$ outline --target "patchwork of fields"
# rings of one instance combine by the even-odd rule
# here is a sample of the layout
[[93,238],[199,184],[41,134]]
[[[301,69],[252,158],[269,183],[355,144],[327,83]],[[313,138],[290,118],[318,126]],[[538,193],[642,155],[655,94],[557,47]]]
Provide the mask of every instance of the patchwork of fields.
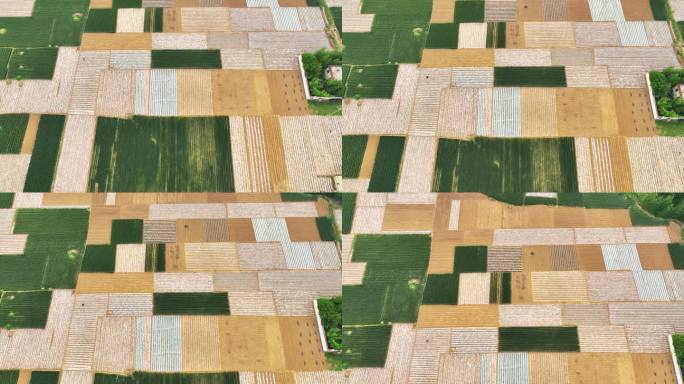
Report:
[[462,382],[504,383],[638,383],[651,382],[676,383],[667,336],[682,331],[681,319],[684,315],[681,229],[678,223],[637,214],[638,208],[630,208],[629,200],[617,194],[508,194],[506,199],[520,204],[512,205],[473,193],[411,194],[360,193],[354,197],[355,208],[349,234],[343,235],[344,336],[346,349],[341,358],[351,366],[351,382],[447,383]]
[[308,382],[324,379],[328,368],[315,316],[313,299],[341,295],[341,272],[335,201],[314,195],[242,194],[29,194],[3,195],[0,224],[0,383],[201,383]]

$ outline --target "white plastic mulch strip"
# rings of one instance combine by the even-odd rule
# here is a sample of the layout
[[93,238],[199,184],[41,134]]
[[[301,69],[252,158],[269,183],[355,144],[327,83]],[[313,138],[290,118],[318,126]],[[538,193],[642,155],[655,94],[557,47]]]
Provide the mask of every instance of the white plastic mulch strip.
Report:
[[635,244],[602,244],[601,247],[606,270],[634,270],[632,271],[642,270],[639,257],[638,251]]
[[194,204],[149,204],[149,220],[167,220],[190,219],[222,219],[227,218],[226,207],[224,204],[216,203]]
[[332,269],[339,270],[341,265],[340,256],[335,242],[326,241],[324,242],[315,242],[309,243],[316,262],[316,269]]
[[492,103],[493,93],[492,89],[483,88],[478,91],[478,102],[476,134],[479,136],[488,136],[491,134],[492,120]]
[[8,234],[4,235],[0,234],[0,255],[19,255],[24,253],[24,251],[28,237],[28,234]]
[[109,295],[108,314],[110,316],[152,316],[153,300],[153,295],[148,293],[137,294],[130,294],[128,293],[122,294],[113,293]]
[[273,8],[272,11],[273,18],[276,31],[301,31],[303,30],[302,26],[300,22],[299,15],[296,8]]
[[151,69],[151,51],[139,50],[118,50],[116,51],[111,51],[110,64],[113,69]]
[[252,224],[255,235],[256,242],[266,242],[270,241],[283,242],[289,242],[290,240],[286,222],[284,218],[252,218]]
[[146,248],[145,244],[117,244],[116,247],[115,268],[115,272],[145,272],[145,262]]
[[493,104],[492,135],[495,137],[521,137],[520,109],[520,88],[495,88],[493,95]]
[[287,267],[282,245],[278,243],[238,243],[239,266],[241,270],[255,270],[284,269]]
[[625,19],[621,2],[620,0],[589,0],[589,6],[593,21],[624,21]]
[[498,384],[528,384],[528,352],[515,352],[513,353],[500,353],[498,356]]
[[177,114],[177,94],[176,69],[151,70],[150,87],[150,115],[161,116],[173,116]]
[[303,242],[283,242],[282,245],[283,251],[288,269],[316,269],[316,263],[309,243]]
[[494,81],[494,73],[493,68],[484,68],[456,67],[451,69],[451,85],[457,87],[471,87],[478,88],[493,87]]
[[95,133],[97,121],[96,116],[80,115],[69,115],[65,124],[61,148],[54,181],[53,192],[86,192],[88,188],[88,175],[92,151],[94,144]]
[[649,40],[650,45],[653,46],[670,47],[673,43],[673,37],[669,25],[667,21],[645,21],[644,24]]
[[635,46],[649,46],[649,39],[643,22],[633,21],[628,22],[616,22],[621,40],[621,45],[626,47]]
[[665,280],[662,271],[648,270],[650,271],[633,271],[635,281],[640,300],[645,301],[669,301],[669,296]]
[[276,0],[246,0],[246,3],[247,7],[268,7],[275,8],[279,7],[278,1]]
[[177,372],[182,370],[182,355],[181,322],[180,316],[154,316],[152,319],[152,343],[151,354],[152,358],[151,365],[151,370],[159,372]]
[[459,226],[461,200],[452,200],[450,210],[449,222],[448,227],[449,230],[458,230]]

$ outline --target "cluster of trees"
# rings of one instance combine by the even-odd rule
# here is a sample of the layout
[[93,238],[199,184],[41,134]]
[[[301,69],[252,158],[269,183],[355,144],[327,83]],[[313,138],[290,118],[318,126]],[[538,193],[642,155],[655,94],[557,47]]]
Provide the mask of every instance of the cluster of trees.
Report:
[[672,219],[680,221],[684,221],[684,194],[680,193],[639,193],[637,194],[630,194],[640,207],[655,217],[671,220]]
[[343,81],[325,77],[325,70],[332,65],[342,65],[342,53],[338,51],[329,51],[321,49],[313,53],[306,53],[302,54],[302,60],[310,91],[313,96],[324,97],[342,97],[344,92]]
[[673,343],[675,351],[676,356],[679,364],[682,369],[684,369],[684,334],[674,334],[673,337]]
[[684,69],[674,68],[670,67],[662,71],[650,71],[650,79],[659,114],[665,117],[680,117],[684,116],[684,98],[674,95],[673,88],[684,81]]
[[338,296],[331,299],[319,298],[317,303],[320,317],[325,331],[329,348],[337,350],[342,350],[342,297]]

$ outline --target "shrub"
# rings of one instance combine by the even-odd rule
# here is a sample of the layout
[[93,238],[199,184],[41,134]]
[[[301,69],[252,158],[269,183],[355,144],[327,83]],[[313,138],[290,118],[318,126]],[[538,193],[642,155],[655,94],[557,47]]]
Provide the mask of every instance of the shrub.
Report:
[[325,331],[328,344],[330,349],[341,350],[342,348],[342,336],[341,332],[342,322],[342,296],[338,296],[331,299],[319,298],[318,301],[318,308],[321,321]]

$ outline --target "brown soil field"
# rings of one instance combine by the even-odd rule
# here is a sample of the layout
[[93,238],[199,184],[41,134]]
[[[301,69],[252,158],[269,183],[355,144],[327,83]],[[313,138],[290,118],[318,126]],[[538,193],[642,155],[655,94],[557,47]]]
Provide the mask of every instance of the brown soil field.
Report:
[[570,384],[587,384],[591,383],[620,384],[635,383],[634,371],[633,366],[632,359],[629,353],[568,353],[568,371]]
[[683,241],[682,240],[682,235],[681,237],[682,230],[681,226],[675,222],[671,221],[668,227],[668,232],[670,236],[670,240],[674,243]]
[[654,19],[650,5],[649,0],[621,0],[623,12],[626,21],[643,21],[654,20]]
[[177,99],[178,115],[183,116],[203,116],[212,114],[211,77],[210,72],[205,70],[186,70],[180,69],[176,71],[177,81]]
[[304,242],[321,241],[318,231],[315,219],[308,217],[289,217],[285,219],[291,241]]
[[307,371],[315,371],[326,370],[327,366],[324,354],[322,348],[315,318],[313,317],[279,317],[280,327],[284,349],[284,354],[288,370]]
[[164,8],[163,13],[163,32],[181,32],[181,22],[180,11],[176,9],[172,8]]
[[454,245],[464,246],[471,245],[492,245],[493,241],[493,230],[485,229],[479,230],[471,230],[463,231],[461,236],[458,236]]
[[230,241],[243,242],[254,242],[256,241],[254,232],[252,224],[250,219],[246,218],[238,218],[236,219],[228,219],[229,239]]
[[613,90],[620,135],[625,136],[655,136],[657,132],[651,109],[649,98],[648,91],[644,89],[615,89]]
[[[632,174],[627,141],[622,137],[613,137],[607,139],[611,157],[611,165],[615,187],[615,191],[634,191]],[[631,224],[631,219],[626,222]]]
[[665,353],[634,353],[636,354],[631,354],[635,377],[635,381],[638,383],[651,383],[655,382],[665,384],[672,384],[677,383],[671,356]]
[[432,5],[431,23],[452,23],[454,18],[454,12],[456,0],[433,0]]
[[203,225],[204,237],[207,242],[228,242],[229,238],[228,225],[227,220],[223,219],[205,219]]
[[316,202],[316,207],[317,215],[320,216],[327,216],[329,213],[329,209],[328,204],[324,198],[319,197]]
[[266,153],[271,187],[273,191],[289,191],[288,178],[285,160],[285,153],[279,121],[276,116],[269,116],[262,119],[265,146],[267,150]]
[[550,258],[551,262],[551,269],[555,271],[575,271],[579,269],[576,253],[574,245],[565,245],[561,246],[552,246]]
[[499,306],[495,304],[489,304],[485,305],[421,305],[418,313],[417,328],[440,328],[463,327],[498,327],[499,323]]
[[550,246],[527,246],[523,248],[523,271],[526,273],[541,271],[551,271]]
[[219,320],[219,333],[221,369],[227,371],[271,371],[284,370],[286,367],[283,340],[278,317],[222,316]]
[[233,8],[245,8],[247,7],[246,2],[245,0],[223,0],[223,5],[224,7]]
[[382,231],[431,231],[433,227],[435,209],[435,205],[419,204],[386,204],[382,227]]
[[519,22],[534,21],[544,21],[543,14],[543,9],[542,0],[517,0],[517,16],[516,20]]
[[426,68],[453,67],[494,67],[494,49],[424,49],[422,59],[420,66]]
[[200,5],[200,0],[173,0],[173,7],[176,8],[192,8],[199,7]]
[[306,7],[308,6],[306,0],[278,0],[278,4],[282,7]]
[[629,210],[625,209],[584,209],[584,214],[586,223],[585,227],[627,227],[631,226],[631,220]]
[[84,33],[82,37],[80,49],[83,51],[102,50],[152,50],[152,33]]
[[110,244],[111,226],[111,221],[120,217],[120,211],[119,207],[91,207],[90,212],[89,225],[86,244]]
[[[445,239],[446,235],[438,238],[434,237],[431,243],[431,251],[428,266],[428,273],[435,274],[445,273],[443,274],[453,273],[453,265],[455,241],[449,237]],[[450,237],[454,237],[453,232]]]
[[247,192],[243,193],[232,194],[235,196],[235,201],[240,202],[257,202],[261,203],[278,202],[282,201],[280,194],[276,193],[271,193],[267,194],[261,193],[252,193]]
[[581,208],[571,207],[558,207],[553,210],[552,214],[554,218],[554,228],[567,228],[584,227],[586,222],[585,217],[585,209]]
[[643,270],[669,270],[674,269],[668,248],[666,244],[643,244],[636,244],[636,245]]
[[270,102],[274,114],[283,116],[288,115],[305,115],[309,114],[308,104],[306,100],[300,72],[292,70],[271,70],[266,72],[268,79],[268,86],[270,90]]
[[166,244],[165,255],[165,272],[182,272],[185,268],[181,253],[177,244],[173,243],[174,244]]
[[181,316],[182,348],[182,366],[184,371],[196,372],[209,371],[217,371],[221,369],[220,358],[219,333],[219,316]]
[[531,273],[521,272],[511,272],[511,304],[525,304],[533,302],[532,286],[531,277]]
[[78,281],[75,289],[76,293],[149,293],[154,291],[153,283],[154,277],[154,273],[80,273],[78,277]]
[[556,119],[556,103],[555,92],[553,89],[541,88],[523,88],[521,91],[521,129],[523,137],[552,137],[557,136]]
[[69,206],[86,205],[91,207],[101,207],[105,205],[106,194],[102,193],[45,193],[43,196],[43,206]]
[[372,171],[374,165],[375,159],[376,154],[380,136],[373,135],[369,135],[368,138],[363,158],[359,174],[359,178],[363,179],[371,177]]
[[458,200],[457,195],[452,193],[441,193],[437,195],[435,206],[435,213],[433,225],[433,233],[437,233],[437,236],[439,236],[439,232],[448,231],[449,224],[451,212],[451,206],[453,200]]
[[112,8],[112,0],[91,0],[90,3],[90,8],[93,9],[103,9]]
[[212,98],[214,115],[249,115],[254,116],[268,114],[272,112],[270,100],[269,83],[267,78],[266,71],[238,70],[217,70],[212,72]]
[[529,365],[529,384],[562,383],[566,383],[568,379],[568,369],[567,354],[563,353],[529,353],[528,357]]
[[592,21],[589,5],[587,0],[566,0],[566,12],[568,21],[575,21],[579,22],[584,21]]
[[[524,24],[520,22],[506,22],[506,48],[525,48]],[[517,4],[520,5],[520,3]]]
[[22,154],[32,154],[38,129],[40,118],[40,114],[30,114],[27,126],[24,135],[20,152]]
[[607,89],[558,88],[556,94],[558,136],[614,136],[618,134],[617,117],[612,90]]

